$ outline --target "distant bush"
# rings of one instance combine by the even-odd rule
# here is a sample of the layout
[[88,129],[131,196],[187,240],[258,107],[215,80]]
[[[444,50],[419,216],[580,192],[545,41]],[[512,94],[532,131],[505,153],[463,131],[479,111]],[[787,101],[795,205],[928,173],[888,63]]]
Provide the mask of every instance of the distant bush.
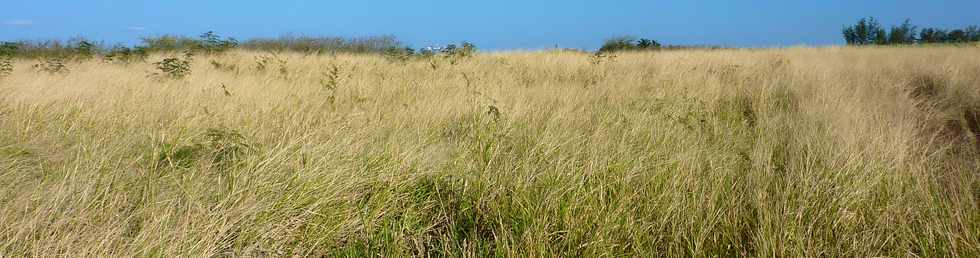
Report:
[[184,36],[164,35],[162,36],[142,38],[142,43],[141,47],[150,52],[172,52],[190,50],[207,54],[215,54],[236,48],[239,44],[237,40],[233,38],[223,38],[211,30],[202,34],[197,38],[192,38]]
[[654,50],[662,48],[662,44],[654,40],[642,38],[638,40],[630,36],[620,36],[607,39],[598,52],[613,52],[617,51],[640,50]]
[[214,54],[224,52],[238,47],[239,44],[237,40],[233,38],[222,38],[216,34],[212,30],[200,35],[200,41],[197,47],[205,53],[208,54]]
[[656,50],[690,50],[694,49],[701,50],[717,50],[730,49],[732,48],[714,45],[666,45]]
[[19,44],[15,42],[0,42],[0,56],[5,57],[12,57],[16,54],[20,47],[20,44]]
[[142,38],[140,43],[132,47],[119,45],[109,48],[100,43],[93,42],[84,38],[77,38],[66,41],[56,40],[32,41],[0,42],[0,52],[7,56],[35,59],[58,59],[64,61],[89,59],[101,55],[106,62],[112,62],[127,63],[137,61],[143,61],[151,52],[169,52],[192,51],[204,54],[216,54],[238,47],[238,41],[233,38],[224,38],[211,31],[202,34],[197,38],[169,35]]
[[415,49],[408,47],[401,48],[397,47],[392,47],[385,51],[384,55],[387,60],[393,62],[405,62],[412,58],[415,54]]
[[240,45],[246,49],[266,51],[290,51],[308,53],[377,53],[381,54],[392,49],[404,49],[405,47],[394,36],[386,36],[355,38],[327,37],[295,36],[291,35],[286,35],[276,38],[260,38],[248,40]]
[[123,46],[116,46],[103,55],[103,60],[107,63],[118,63],[127,64],[135,62],[140,62],[145,61],[148,56],[148,53],[145,47],[139,46],[132,48],[127,47]]
[[437,69],[438,65],[437,66],[438,61],[431,58],[436,57],[440,57],[446,60],[448,60],[450,65],[455,65],[460,61],[473,56],[477,53],[477,49],[476,45],[469,42],[463,41],[458,46],[455,44],[449,44],[443,47],[438,47],[432,46],[420,49],[420,50],[417,56],[423,58],[429,59],[431,65],[433,69]]
[[187,76],[191,73],[191,68],[190,64],[192,57],[192,51],[186,50],[183,58],[175,56],[169,57],[153,64],[161,72],[152,74],[159,78],[181,79]]
[[78,38],[65,41],[57,40],[0,42],[0,52],[8,53],[9,56],[34,59],[55,58],[66,60],[87,59],[101,55],[106,62],[130,62],[140,60],[151,53],[158,52],[170,53],[188,51],[207,55],[218,54],[237,48],[274,52],[289,51],[307,53],[368,53],[387,54],[396,49],[399,55],[412,56],[416,54],[414,50],[405,46],[393,36],[385,36],[354,38],[294,36],[289,35],[276,38],[257,38],[241,43],[235,38],[223,37],[212,31],[208,31],[196,37],[165,35],[141,38],[137,45],[131,47],[118,45],[110,48],[83,38]]
[[165,52],[178,51],[195,48],[200,44],[197,39],[189,38],[191,37],[168,35],[162,35],[164,36],[148,37],[141,38],[141,46],[145,47],[149,51],[154,52],[158,51]]
[[600,53],[606,53],[622,51],[648,51],[655,50],[659,51],[664,50],[678,50],[699,49],[703,50],[726,49],[725,47],[709,45],[665,45],[658,41],[644,38],[635,39],[637,37],[627,36],[620,36],[607,39],[597,52]]
[[99,47],[92,43],[86,40],[81,40],[75,44],[74,47],[75,52],[74,55],[77,59],[89,59],[95,56],[99,52]]
[[918,43],[957,43],[980,42],[980,27],[974,26],[970,26],[964,29],[956,29],[949,31],[937,28],[927,28],[922,30],[919,34]]
[[91,58],[100,52],[102,48],[100,43],[96,43],[83,38],[77,38],[66,41],[57,40],[31,41],[0,42],[0,52],[7,56],[25,58],[38,59],[54,58],[67,60],[70,59],[86,59]]
[[458,47],[454,44],[450,44],[445,47],[440,51],[447,56],[462,57],[467,57],[471,56],[476,53],[476,46],[473,44],[465,41],[461,43],[460,47]]

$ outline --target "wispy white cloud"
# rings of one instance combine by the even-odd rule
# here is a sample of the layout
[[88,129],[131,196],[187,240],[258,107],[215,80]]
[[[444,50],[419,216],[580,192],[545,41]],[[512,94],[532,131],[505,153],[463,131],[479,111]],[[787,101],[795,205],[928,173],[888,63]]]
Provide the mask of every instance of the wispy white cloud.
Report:
[[138,26],[132,26],[125,28],[130,31],[142,31],[146,30],[146,27]]
[[31,20],[17,19],[13,20],[8,20],[3,22],[4,25],[17,26],[29,26],[34,24],[35,23]]

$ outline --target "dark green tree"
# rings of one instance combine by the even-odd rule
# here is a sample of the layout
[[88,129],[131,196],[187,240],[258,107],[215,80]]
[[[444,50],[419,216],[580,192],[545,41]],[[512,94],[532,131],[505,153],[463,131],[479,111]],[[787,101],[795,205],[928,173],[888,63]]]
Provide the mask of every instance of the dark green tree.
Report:
[[656,49],[661,47],[662,45],[658,42],[657,41],[644,38],[642,38],[637,42],[636,47],[642,49]]
[[867,40],[869,34],[867,26],[867,22],[865,18],[861,18],[856,24],[852,26],[845,27],[841,30],[848,45],[864,45],[868,43]]
[[980,41],[980,27],[979,27],[975,25],[974,26],[970,26],[965,29],[966,35],[968,39],[968,41],[975,42],[976,42]]
[[919,33],[919,37],[918,41],[921,43],[940,43],[945,42],[946,37],[947,33],[945,30],[936,28],[926,28]]
[[198,43],[198,47],[205,51],[206,53],[210,54],[215,53],[219,53],[224,51],[229,50],[238,46],[238,41],[233,38],[229,38],[223,39],[213,31],[209,31],[204,33],[199,36],[200,40]]
[[80,39],[76,44],[75,48],[76,56],[79,58],[85,59],[93,57],[97,51],[97,46],[94,44],[84,39]]
[[965,30],[960,29],[956,29],[951,31],[946,35],[946,37],[944,41],[946,43],[962,43],[970,41]]
[[848,45],[859,45],[882,44],[886,44],[888,41],[887,33],[881,26],[874,17],[869,17],[867,18],[862,18],[854,25],[842,28],[842,33]]
[[907,19],[899,26],[893,26],[888,34],[888,44],[914,44],[916,39],[915,36],[917,28],[909,22],[911,21]]
[[602,46],[600,47],[599,52],[610,52],[635,49],[636,47],[634,42],[636,41],[634,37],[628,36],[618,36],[606,40]]

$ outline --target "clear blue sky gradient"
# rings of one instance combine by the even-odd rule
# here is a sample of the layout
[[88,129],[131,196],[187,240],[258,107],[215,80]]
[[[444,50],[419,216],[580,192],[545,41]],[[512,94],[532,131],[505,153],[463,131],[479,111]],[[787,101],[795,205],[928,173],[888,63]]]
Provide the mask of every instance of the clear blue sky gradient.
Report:
[[715,0],[707,1],[589,1],[577,0],[555,1],[524,1],[508,0],[486,1],[310,1],[152,0],[139,1],[82,0],[2,0],[0,7],[0,40],[65,38],[80,36],[109,43],[118,42],[134,43],[139,37],[166,34],[196,35],[209,30],[241,39],[278,36],[287,33],[309,35],[346,36],[394,35],[414,48],[467,40],[484,49],[536,49],[556,46],[589,49],[597,48],[605,38],[617,35],[632,35],[650,38],[669,44],[704,44],[740,47],[766,47],[843,44],[839,29],[863,16],[875,16],[885,25],[897,24],[909,17],[915,25],[949,28],[980,24],[980,0],[894,1],[847,1],[843,0],[815,1],[760,0],[742,1]]

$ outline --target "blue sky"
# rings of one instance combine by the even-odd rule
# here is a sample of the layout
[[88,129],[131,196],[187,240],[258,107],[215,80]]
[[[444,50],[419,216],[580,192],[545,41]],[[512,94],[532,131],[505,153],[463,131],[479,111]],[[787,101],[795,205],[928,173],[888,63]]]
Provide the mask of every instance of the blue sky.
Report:
[[885,25],[898,24],[907,17],[920,26],[952,28],[980,24],[980,0],[894,1],[849,1],[841,0],[819,1],[758,0],[740,1],[647,1],[633,0],[611,1],[524,1],[508,0],[486,1],[444,1],[428,0],[406,1],[316,1],[284,0],[279,1],[183,0],[129,1],[94,0],[2,0],[0,12],[0,40],[64,38],[81,36],[106,42],[133,42],[141,36],[169,34],[196,35],[209,30],[241,39],[278,36],[287,33],[310,35],[348,36],[394,35],[411,46],[418,47],[468,40],[485,49],[535,49],[555,46],[594,49],[606,38],[617,35],[632,35],[650,38],[669,44],[705,44],[744,47],[761,47],[841,44],[840,27],[864,16],[875,16]]

